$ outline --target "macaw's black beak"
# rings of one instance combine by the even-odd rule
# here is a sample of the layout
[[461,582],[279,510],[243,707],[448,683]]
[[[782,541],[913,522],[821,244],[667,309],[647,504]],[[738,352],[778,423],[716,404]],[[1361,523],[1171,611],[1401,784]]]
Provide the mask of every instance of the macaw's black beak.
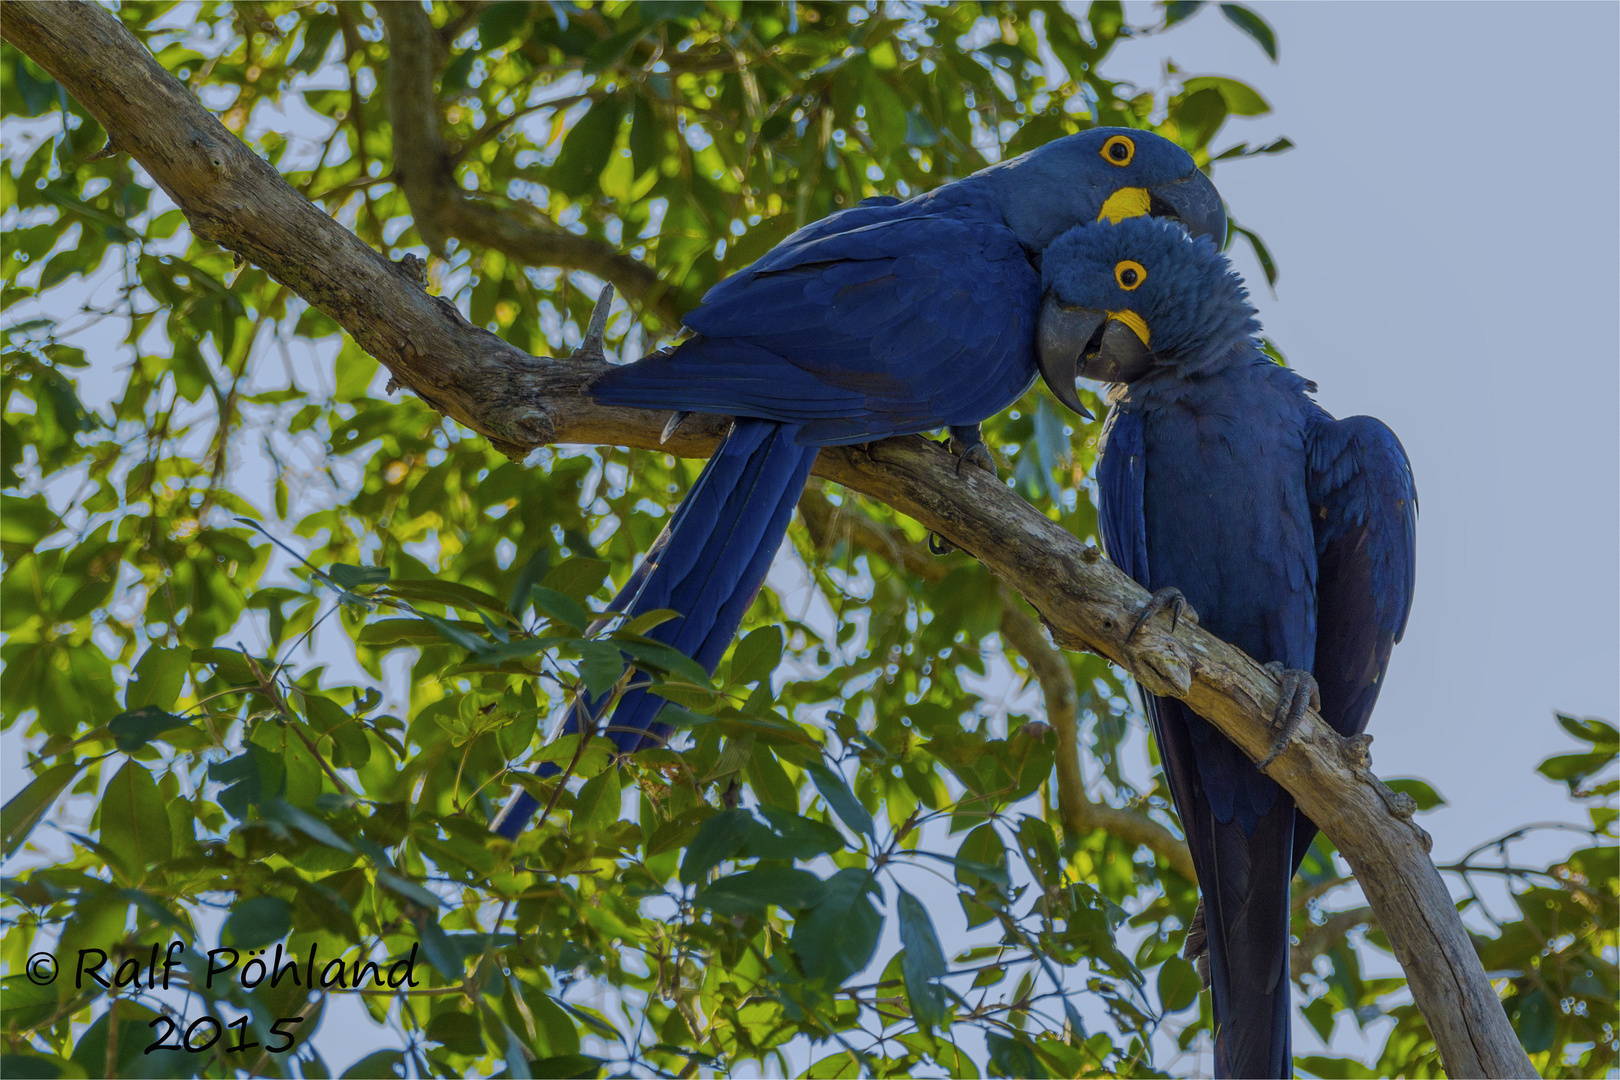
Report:
[[1153,216],[1171,218],[1180,221],[1193,237],[1207,235],[1219,246],[1225,242],[1227,227],[1226,216],[1222,200],[1214,185],[1204,173],[1195,170],[1190,176],[1149,189],[1150,203],[1149,213]]
[[1147,371],[1152,361],[1152,354],[1139,334],[1123,321],[1112,317],[1110,312],[1066,305],[1050,294],[1044,301],[1037,332],[1037,361],[1044,380],[1059,400],[1084,418],[1093,418],[1080,399],[1074,386],[1077,377],[1120,383],[1133,381]]
[[1084,405],[1078,395],[1075,383],[1085,351],[1099,343],[1108,318],[1107,313],[1087,308],[1066,306],[1050,294],[1044,301],[1037,329],[1037,361],[1043,379],[1059,400],[1083,418],[1094,419],[1093,415]]

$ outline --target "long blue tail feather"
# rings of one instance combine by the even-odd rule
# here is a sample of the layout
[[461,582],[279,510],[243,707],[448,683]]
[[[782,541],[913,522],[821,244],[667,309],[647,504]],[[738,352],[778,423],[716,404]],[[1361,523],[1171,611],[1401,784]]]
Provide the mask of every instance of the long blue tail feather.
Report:
[[[712,674],[763,583],[784,535],[818,449],[797,444],[795,426],[755,419],[739,419],[671,520],[669,526],[610,607],[631,617],[664,607],[682,613],[649,631],[647,636],[688,654]],[[667,740],[671,727],[655,722],[664,700],[639,687],[623,694],[606,726],[621,753],[633,753],[650,741]],[[509,840],[515,838],[535,815],[540,803],[522,790],[492,823],[491,829]],[[570,709],[562,734],[580,731],[582,717],[598,716],[603,699],[582,694]],[[544,762],[535,773],[545,779],[563,770]]]

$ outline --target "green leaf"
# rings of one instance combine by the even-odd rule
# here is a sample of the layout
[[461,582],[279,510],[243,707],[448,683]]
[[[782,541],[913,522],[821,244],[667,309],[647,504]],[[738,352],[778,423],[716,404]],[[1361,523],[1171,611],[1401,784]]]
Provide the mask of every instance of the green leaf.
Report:
[[679,881],[688,886],[702,882],[711,870],[721,862],[734,857],[740,852],[758,826],[746,810],[738,809],[720,810],[703,821],[687,849],[679,870]]
[[161,710],[172,709],[179,697],[192,657],[191,649],[152,646],[145,651],[134,667],[132,678],[125,691],[125,705],[128,710],[135,711],[147,706],[153,706]]
[[1517,1012],[1517,1028],[1521,1044],[1528,1054],[1543,1053],[1550,1049],[1556,1035],[1556,1020],[1554,1006],[1544,991],[1538,989],[1521,998]]
[[868,965],[876,951],[884,918],[882,913],[872,902],[871,895],[881,893],[871,872],[861,868],[845,868],[825,881],[822,899],[811,911],[796,921],[791,939],[791,947],[800,960],[806,975],[830,987],[836,987]]
[[928,147],[936,145],[940,139],[939,131],[930,119],[921,113],[920,108],[914,107],[906,113],[906,128],[904,141],[905,145],[913,147]]
[[635,635],[622,629],[613,632],[610,638],[616,646],[631,657],[638,667],[663,675],[669,676],[693,686],[708,687],[710,674],[694,660],[679,650],[664,643]]
[[1592,744],[1595,750],[1604,749],[1620,752],[1620,731],[1610,724],[1596,717],[1577,718],[1563,714],[1557,714],[1557,721],[1568,733],[1578,739]]
[[146,705],[118,715],[108,722],[108,732],[114,736],[115,747],[124,754],[132,753],[166,731],[179,727],[190,727],[189,721],[154,705]]
[[429,578],[389,579],[388,594],[407,600],[431,602],[466,610],[486,610],[501,615],[510,614],[508,607],[492,595],[462,583]]
[[653,609],[644,612],[624,622],[620,628],[629,635],[644,636],[653,629],[662,624],[681,617],[679,613],[671,609]]
[[586,557],[574,557],[564,561],[549,571],[541,581],[543,586],[568,596],[583,605],[586,600],[601,589],[610,567],[609,563],[603,560]]
[[1330,1044],[1334,1030],[1336,1013],[1329,995],[1322,995],[1304,1006],[1300,1010],[1324,1044]]
[[583,633],[590,621],[590,616],[578,602],[566,594],[536,584],[531,590],[534,606],[555,622],[559,622],[578,633]]
[[1229,229],[1231,234],[1242,235],[1250,243],[1269,286],[1274,286],[1279,276],[1277,267],[1269,250],[1259,236],[1252,231],[1237,224],[1229,219]]
[[1226,18],[1255,41],[1274,63],[1278,58],[1278,51],[1275,33],[1266,21],[1250,9],[1242,5],[1233,3],[1222,3],[1220,9]]
[[573,766],[572,775],[589,778],[597,775],[612,763],[616,748],[608,739],[601,737],[591,739],[575,765],[580,735],[568,734],[560,737],[540,750],[535,757],[536,762],[550,762],[565,770]]
[[46,74],[36,78],[33,65],[18,53],[14,61],[13,71],[16,88],[23,101],[22,115],[32,117],[39,116],[51,110],[60,98],[62,88]]
[[922,1031],[928,1032],[938,1025],[948,1025],[949,1017],[944,989],[932,982],[947,975],[947,965],[935,928],[925,906],[910,893],[900,888],[898,901],[899,929],[903,951],[901,964],[906,993],[913,1015]]
[[1565,782],[1573,793],[1579,790],[1587,778],[1606,769],[1617,755],[1613,750],[1582,754],[1557,755],[1547,758],[1539,764],[1536,770],[1549,779]]
[[1028,119],[1012,136],[1007,142],[1004,152],[1008,157],[1020,155],[1070,133],[1061,116],[1054,114],[1041,114]]
[[1420,812],[1434,809],[1441,806],[1447,805],[1447,801],[1426,782],[1415,778],[1394,778],[1383,781],[1394,792],[1407,794],[1414,799]]
[[1198,993],[1202,988],[1202,983],[1193,964],[1179,956],[1171,956],[1161,965],[1157,980],[1157,988],[1162,1010],[1166,1013],[1182,1011],[1196,1003]]
[[62,527],[61,519],[50,508],[43,497],[22,498],[4,494],[0,499],[0,542],[32,548]]
[[580,675],[592,697],[600,697],[610,691],[623,673],[625,665],[619,649],[610,643],[593,641],[581,643]]
[[1164,5],[1165,17],[1165,28],[1171,27],[1195,14],[1202,5],[1203,0],[1168,0]]
[[987,1031],[986,1042],[990,1057],[991,1075],[995,1076],[1019,1078],[1045,1078],[1050,1075],[1041,1063],[1032,1046],[1026,1041],[1028,1037],[1009,1037]]
[[875,827],[871,814],[862,806],[841,776],[821,764],[808,764],[803,767],[811,778],[818,791],[851,831],[875,838]]
[[405,1054],[399,1050],[377,1050],[358,1060],[342,1074],[342,1080],[373,1080],[380,1077],[389,1078],[405,1075]]
[[1232,115],[1245,116],[1263,115],[1271,111],[1271,107],[1259,93],[1247,84],[1230,78],[1210,76],[1188,78],[1183,84],[1183,91],[1189,95],[1206,88],[1215,89],[1223,99],[1228,110]]
[[53,766],[37,776],[0,808],[0,834],[3,838],[3,855],[8,858],[20,848],[33,829],[62,793],[76,779],[83,767],[82,763],[68,762]]
[[165,804],[148,769],[130,759],[116,773],[103,793],[99,812],[100,826],[99,839],[102,846],[121,860],[133,880],[140,881],[147,866],[172,857],[173,845],[171,827]]
[[240,950],[259,949],[284,939],[291,930],[291,905],[279,897],[262,895],[237,903],[222,928],[222,942]]
[[609,826],[619,818],[621,806],[621,769],[610,768],[587,781],[578,794],[573,812],[574,830],[601,829]]
[[971,888],[975,887],[979,878],[1009,888],[1007,847],[993,825],[988,822],[973,829],[962,842],[954,859],[958,884]]
[[377,873],[377,880],[392,891],[423,907],[436,911],[440,904],[439,898],[419,884],[408,880],[393,872],[379,869]]
[[1354,1059],[1313,1055],[1296,1058],[1296,1066],[1308,1075],[1329,1080],[1376,1080],[1385,1074],[1370,1069],[1361,1062]]
[[[465,973],[465,957],[456,940],[446,933],[436,921],[430,919],[423,922],[420,932],[422,950],[430,965],[449,982],[459,981]],[[482,1049],[482,1041],[475,1021],[470,1017],[464,1017],[472,1023],[471,1049],[463,1052],[476,1053]]]
[[652,105],[644,95],[637,93],[634,98],[632,119],[629,137],[629,146],[631,151],[633,172],[638,177],[658,165],[662,153],[663,143],[657,115]]
[[[620,129],[625,105],[616,97],[609,97],[594,103],[567,133],[558,156],[545,175],[546,184],[572,198],[579,198],[596,189],[598,178],[607,165]],[[631,39],[624,42],[625,48],[631,43]]]
[[779,626],[766,626],[750,632],[737,644],[733,653],[728,681],[733,684],[745,685],[769,679],[779,663],[783,652],[783,633]]
[[209,779],[231,784],[217,795],[217,801],[227,812],[240,819],[246,817],[248,807],[258,803],[268,794],[273,796],[280,792],[285,778],[285,768],[280,760],[255,744],[249,744],[243,754],[225,761],[212,763],[208,767]]
[[526,0],[503,0],[489,7],[480,17],[478,30],[479,44],[485,50],[492,50],[505,46],[521,33],[528,25],[536,8]]
[[337,15],[324,12],[319,12],[310,17],[305,26],[303,42],[299,53],[288,65],[289,69],[311,74],[320,66],[339,27]]
[[343,589],[353,591],[358,585],[381,584],[389,581],[392,572],[387,568],[362,566],[340,563],[334,563],[327,570],[328,575]]
[[505,1054],[508,1074],[515,1080],[529,1080],[533,1076],[528,1067],[528,1056],[521,1041],[513,1030],[503,1021],[498,1021],[500,1031],[505,1037]]
[[317,842],[341,851],[352,853],[354,848],[322,821],[309,813],[279,798],[264,800],[261,806],[261,811],[267,819],[279,822],[291,828],[296,829]]
[[824,896],[823,882],[812,873],[792,867],[768,866],[723,877],[707,884],[698,891],[693,903],[724,916],[763,915],[768,905],[797,910],[815,906]]
[[[805,861],[820,855],[845,850],[847,845],[842,835],[836,828],[804,817],[776,806],[762,804],[758,809],[770,826],[770,831],[760,830],[749,835],[747,852],[753,857]],[[761,751],[756,746],[755,755]]]

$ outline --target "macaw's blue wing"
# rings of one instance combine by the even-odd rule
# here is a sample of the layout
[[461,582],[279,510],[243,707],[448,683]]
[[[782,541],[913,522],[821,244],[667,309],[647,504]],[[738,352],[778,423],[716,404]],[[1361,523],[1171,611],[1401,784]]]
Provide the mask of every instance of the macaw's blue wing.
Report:
[[[1417,498],[1409,461],[1395,434],[1376,418],[1361,416],[1336,421],[1322,412],[1307,431],[1308,474],[1307,491],[1314,526],[1318,568],[1318,628],[1314,672],[1321,691],[1323,719],[1344,737],[1363,732],[1376,702],[1394,645],[1401,639],[1411,607],[1415,583],[1415,538]],[[1317,830],[1302,814],[1295,828],[1295,864],[1297,868]]]
[[857,208],[838,217],[851,227],[802,238],[797,234],[750,268],[718,284],[684,321],[699,335],[670,350],[610,370],[591,386],[593,396],[607,404],[752,416],[800,426],[796,437],[805,445],[849,444],[952,425],[971,425],[1014,402],[1035,378],[1032,343],[1039,298],[1039,279],[1012,233],[1000,225],[930,215],[860,222],[904,207]]

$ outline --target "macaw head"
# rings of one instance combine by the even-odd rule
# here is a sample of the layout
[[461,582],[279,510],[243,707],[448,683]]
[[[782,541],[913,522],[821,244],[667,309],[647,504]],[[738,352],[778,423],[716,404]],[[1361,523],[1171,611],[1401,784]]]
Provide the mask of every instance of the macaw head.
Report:
[[1037,357],[1042,375],[1053,392],[1069,407],[1089,417],[1075,390],[1076,377],[1128,384],[1163,366],[1191,369],[1221,359],[1260,330],[1242,280],[1209,237],[1191,237],[1178,225],[1146,217],[1073,229],[1049,245],[1043,257],[1043,303],[1037,331]]
[[1198,169],[1190,155],[1178,145],[1150,132],[1126,128],[1096,128],[1061,138],[977,174],[996,187],[1006,222],[1029,251],[1040,252],[1052,241],[1075,226],[1097,222],[1117,222],[1131,217],[1150,216],[1178,220],[1193,236],[1206,235],[1223,244],[1227,227],[1223,203],[1212,182]]

